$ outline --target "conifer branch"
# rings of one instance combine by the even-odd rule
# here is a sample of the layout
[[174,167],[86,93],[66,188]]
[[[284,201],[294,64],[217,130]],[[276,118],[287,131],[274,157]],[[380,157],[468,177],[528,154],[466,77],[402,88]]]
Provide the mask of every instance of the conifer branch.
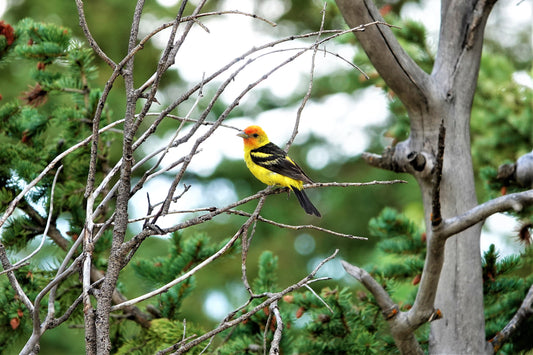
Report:
[[[57,163],[61,161],[64,157],[76,150],[87,144],[92,139],[92,135],[91,135],[63,152],[54,158],[40,173],[37,177],[27,184],[17,196],[11,201],[6,210],[2,216],[0,220],[0,228],[12,214],[18,204],[27,193],[34,187],[47,175],[49,171],[53,169]],[[123,120],[119,120],[114,122],[99,130],[99,134],[110,129],[119,124],[123,123]]]

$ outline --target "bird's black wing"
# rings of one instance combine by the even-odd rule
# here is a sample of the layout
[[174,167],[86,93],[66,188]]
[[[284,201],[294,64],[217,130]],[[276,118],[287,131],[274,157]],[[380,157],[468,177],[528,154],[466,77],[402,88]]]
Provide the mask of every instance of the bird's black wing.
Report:
[[288,177],[308,183],[312,183],[312,181],[297,164],[290,159],[284,151],[274,144],[270,142],[258,148],[251,150],[250,153],[251,158],[254,163],[269,170]]

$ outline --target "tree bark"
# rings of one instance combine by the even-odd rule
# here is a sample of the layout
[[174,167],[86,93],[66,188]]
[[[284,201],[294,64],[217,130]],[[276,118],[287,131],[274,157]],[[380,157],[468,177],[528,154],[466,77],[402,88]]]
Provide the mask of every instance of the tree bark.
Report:
[[[480,223],[448,239],[445,246],[444,263],[442,267],[442,255],[432,251],[439,251],[439,241],[432,241],[432,225],[431,220],[433,189],[432,172],[437,151],[439,128],[442,121],[446,129],[445,151],[440,189],[440,201],[442,217],[447,218],[457,216],[477,205],[470,148],[470,115],[480,63],[484,27],[494,1],[450,0],[442,1],[441,24],[438,51],[433,72],[429,75],[422,71],[399,45],[391,29],[385,26],[369,27],[365,32],[354,32],[357,38],[378,72],[406,107],[410,118],[411,133],[409,139],[400,143],[394,148],[391,158],[397,171],[408,171],[416,177],[422,192],[428,240],[428,250],[424,272],[417,300],[421,299],[432,303],[442,311],[443,319],[432,322],[429,351],[436,354],[483,353],[491,352],[485,338],[480,246],[479,242],[481,227]],[[337,0],[338,7],[350,27],[382,19],[372,0]],[[427,156],[425,167],[417,169],[412,163],[412,155]],[[427,284],[431,273],[441,274],[437,289]]]

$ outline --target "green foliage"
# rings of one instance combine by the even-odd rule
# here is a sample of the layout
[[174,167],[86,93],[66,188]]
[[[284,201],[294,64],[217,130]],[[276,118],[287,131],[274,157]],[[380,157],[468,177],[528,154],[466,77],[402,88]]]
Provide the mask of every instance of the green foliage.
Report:
[[[381,313],[374,300],[363,293],[356,302],[349,288],[340,289],[323,288],[319,299],[309,291],[293,293],[284,297],[278,304],[284,325],[284,329],[281,344],[281,353],[288,353],[316,354],[320,353],[337,354],[368,354],[389,352],[393,349],[392,338],[388,336]],[[238,354],[261,351],[263,347],[265,333],[267,337],[266,347],[269,348],[276,325],[275,317],[269,317],[270,310],[266,308],[254,315],[246,322],[238,325],[235,329],[231,330],[231,338],[217,349],[218,354]],[[259,270],[258,275],[254,282],[255,287],[269,285],[271,291],[276,288],[277,271],[277,258],[269,251],[264,251],[259,260]],[[245,313],[259,304],[262,300],[254,300],[249,306],[242,310],[239,314]],[[324,306],[326,302],[333,312]]]
[[[20,187],[34,179],[52,159],[66,149],[90,135],[91,131],[91,118],[101,93],[100,89],[91,89],[88,81],[96,77],[96,68],[93,63],[92,51],[72,40],[70,31],[60,26],[38,23],[30,19],[23,19],[14,27],[16,39],[3,59],[10,60],[18,60],[23,67],[32,66],[29,91],[20,93],[19,98],[0,105],[0,180],[2,188],[0,203],[0,209],[5,209],[11,197],[19,193]],[[66,157],[63,162],[64,168],[59,177],[56,188],[55,217],[67,212],[72,218],[72,229],[80,231],[84,218],[83,201],[84,184],[88,167],[88,148],[82,148]],[[40,217],[32,203],[47,205],[54,171],[47,176],[26,197],[27,203],[22,203],[20,208],[24,215],[12,219],[3,233],[3,238],[6,243],[20,249],[29,241],[43,231],[45,219]],[[111,142],[112,137],[108,135],[102,137]],[[100,160],[105,163],[106,150]],[[105,119],[110,120],[109,116],[104,115]]]
[[14,52],[19,56],[34,60],[37,59],[46,64],[50,64],[60,57],[65,56],[71,37],[69,30],[52,24],[37,23],[30,19],[24,19],[17,24],[15,33],[18,44]]
[[425,235],[420,232],[420,228],[417,226],[405,216],[390,208],[385,208],[378,217],[371,219],[369,223],[369,228],[371,235],[381,239],[377,246],[386,262],[375,263],[373,267],[373,272],[386,278],[404,282],[409,281],[413,281],[421,275],[423,268],[425,256]]
[[[501,258],[493,244],[483,255],[483,277],[486,329],[487,340],[492,338],[505,327],[520,306],[530,287],[533,283],[533,275],[530,271],[533,260],[533,249],[529,247],[521,254]],[[532,327],[533,321],[529,318],[520,327],[520,331],[514,334],[510,342],[504,345],[500,351],[501,354],[513,354],[533,349],[530,340],[533,335]]]
[[277,280],[278,258],[270,251],[265,251],[260,255],[259,264],[258,276],[253,283],[255,292],[259,293],[268,292],[275,292],[278,286],[277,284]]
[[[185,328],[183,322],[169,320],[164,318],[152,320],[150,328],[143,328],[139,336],[133,337],[124,342],[122,346],[114,353],[118,355],[127,354],[139,355],[150,354],[154,354],[179,342],[184,337],[183,332]],[[188,324],[187,323],[185,336],[193,334],[199,334],[204,331]],[[204,341],[187,353],[195,354],[199,354],[208,341]]]
[[[182,233],[173,233],[171,240],[171,245],[167,256],[140,260],[133,264],[134,271],[145,281],[149,283],[151,287],[160,287],[170,282],[180,275],[189,271],[199,263],[214,253],[219,249],[215,244],[211,243],[209,237],[203,234],[197,234],[185,239]],[[166,292],[161,295],[156,306],[164,317],[173,320],[179,320],[180,316],[179,311],[184,298],[191,293],[195,286],[195,278],[191,277],[186,280],[176,285]]]
[[302,295],[303,300],[295,296],[295,304],[301,303],[310,319],[303,328],[304,335],[296,340],[297,344],[296,348],[298,353],[317,354],[321,353],[338,354],[376,354],[390,352],[393,348],[390,337],[387,332],[381,313],[372,300],[363,295],[357,304],[350,291],[346,288],[341,290],[325,288],[321,293],[321,297],[332,309],[333,313],[327,310],[316,297],[308,292]]
[[[0,60],[4,63],[17,60],[19,72],[25,70],[29,73],[28,91],[18,93],[17,98],[1,101],[0,109],[0,210],[4,211],[15,196],[49,164],[56,156],[91,134],[91,119],[101,93],[100,89],[92,89],[90,81],[96,78],[96,68],[93,63],[92,51],[73,40],[70,31],[57,25],[38,23],[30,19],[24,19],[14,26],[15,41],[1,53]],[[59,218],[66,222],[73,238],[81,231],[85,219],[84,200],[83,196],[87,174],[89,153],[86,147],[72,153],[62,161],[63,169],[58,177],[54,198],[54,213],[51,226],[53,241],[61,245],[68,245],[70,241],[58,232],[55,224]],[[45,232],[46,218],[41,215],[41,210],[47,210],[53,177],[55,168],[17,204],[18,209],[3,227],[1,237],[3,245],[11,252],[21,251],[23,256],[33,239]],[[31,333],[31,323],[25,307],[14,293],[6,275],[0,276],[0,324],[0,352],[4,351],[21,339],[26,339]],[[41,253],[32,259],[30,267],[21,268],[16,272],[22,287],[32,301],[38,293],[51,279],[53,270],[57,267],[58,244],[47,244]],[[80,283],[77,277],[71,277],[63,282],[57,290],[55,307],[57,317],[62,315],[80,294]],[[103,235],[95,250],[94,265],[99,266],[105,264],[105,253],[101,253],[109,240],[109,233]],[[83,321],[82,309],[76,309],[69,319],[70,324]],[[99,158],[101,164],[97,172],[97,179],[102,175],[106,157],[106,150]],[[112,135],[102,135],[104,146],[112,141]],[[111,121],[110,112],[105,110],[103,121]],[[47,307],[42,306],[43,317]]]
[[481,61],[482,70],[480,71],[475,99],[472,114],[472,122],[471,127],[473,144],[472,149],[473,158],[478,165],[482,167],[487,166],[496,167],[508,160],[515,160],[522,155],[530,151],[533,144],[533,93],[531,89],[515,82],[512,77],[515,69],[507,55],[496,53],[489,54],[484,52]]
[[[2,353],[20,339],[27,337],[32,332],[32,320],[25,306],[10,284],[6,277],[1,277],[0,281],[0,352]],[[24,267],[14,271],[21,286],[23,288],[30,299],[34,299],[40,291],[46,284],[50,274],[45,272],[35,270],[29,267]],[[41,312],[46,312],[46,307],[42,307]]]

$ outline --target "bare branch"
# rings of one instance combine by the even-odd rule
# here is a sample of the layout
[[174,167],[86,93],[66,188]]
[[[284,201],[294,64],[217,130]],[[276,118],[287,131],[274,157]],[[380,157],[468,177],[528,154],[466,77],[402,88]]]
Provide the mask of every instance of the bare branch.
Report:
[[[403,49],[390,29],[384,26],[369,27],[365,32],[354,32],[357,39],[364,49],[370,60],[380,75],[394,92],[407,107],[408,111],[418,111],[427,109],[428,101],[427,96],[431,94],[431,87],[429,77],[413,60]],[[335,0],[347,24],[352,27],[362,23],[369,23],[383,20],[376,6],[372,0],[353,1],[349,0]]]
[[[255,234],[256,222],[260,212],[266,200],[266,196],[260,197],[260,199],[253,213],[241,228],[242,232],[242,242],[241,265],[242,279],[244,286],[251,296],[253,296],[253,292],[247,278],[247,272],[246,265],[248,252],[250,244],[252,239]],[[253,223],[253,227],[248,238],[248,232],[249,228]]]
[[327,304],[323,298],[318,295],[307,283],[305,286],[314,296],[318,298],[331,313],[335,313],[334,312],[331,307]]
[[7,256],[4,244],[0,242],[0,261],[2,265],[3,269],[7,271],[7,276],[12,287],[25,306],[26,306],[30,313],[30,314],[35,310],[31,302],[20,285],[14,273],[13,268]]
[[398,313],[398,306],[394,304],[394,303],[388,294],[385,290],[368,272],[363,269],[356,266],[350,264],[344,261],[341,261],[342,266],[343,266],[347,273],[363,284],[374,296],[378,304],[384,313],[385,319],[390,319]]
[[269,330],[273,315],[273,312],[270,311],[270,307],[269,309],[268,316],[266,321],[265,324],[263,332],[263,355],[266,355],[267,353],[267,346],[268,334]]
[[316,55],[319,48],[317,44],[318,43],[324,27],[325,18],[327,2],[324,2],[322,11],[322,16],[320,28],[318,32],[317,37],[315,41],[315,45],[311,59],[311,63],[309,81],[308,88],[306,93],[297,111],[296,117],[292,133],[290,138],[285,147],[285,151],[287,152],[292,144],[297,135],[302,112],[311,95],[314,80],[315,64]]
[[400,352],[404,354],[423,354],[419,344],[414,335],[413,331],[418,328],[419,324],[413,324],[409,322],[408,315],[404,312],[400,312],[398,305],[394,303],[386,291],[370,274],[363,269],[352,265],[342,260],[341,262],[346,272],[358,280],[371,292],[379,306],[385,319],[390,323],[391,333]]
[[275,355],[280,353],[280,343],[284,326],[278,306],[277,301],[270,304],[269,308],[272,314],[274,314],[274,318],[276,322],[276,327],[270,349],[269,354],[271,355]]
[[[277,222],[265,218],[261,216],[257,216],[257,220],[282,228],[291,229],[291,230],[312,229],[316,230],[337,236],[352,239],[366,240],[369,238],[351,235],[337,232],[324,228],[313,225],[290,225]],[[243,211],[231,209],[226,212],[229,213],[249,217],[253,216],[251,214]]]
[[89,44],[98,55],[113,69],[115,69],[117,65],[111,60],[99,46],[95,39],[93,37],[90,31],[86,21],[84,9],[82,0],[76,0],[77,9],[78,13],[80,27],[82,28],[83,32],[89,43]]
[[392,180],[388,181],[374,180],[374,181],[358,183],[343,183],[331,182],[323,183],[319,182],[311,184],[307,184],[303,185],[303,188],[326,187],[357,187],[373,185],[386,185],[402,183],[408,183],[404,180]]
[[489,341],[491,343],[495,353],[499,351],[503,345],[507,342],[512,335],[514,333],[518,330],[524,321],[533,314],[533,284],[529,289],[529,290],[520,307],[508,324]]
[[57,180],[58,175],[63,168],[62,164],[57,170],[52,183],[50,199],[49,204],[50,203],[48,216],[44,232],[43,232],[40,244],[34,251],[13,265],[13,269],[17,268],[26,264],[25,262],[30,259],[38,253],[42,248],[44,244],[45,239],[49,229],[52,217],[53,211],[53,197]]
[[434,230],[435,235],[438,235],[442,238],[447,238],[460,232],[463,231],[487,218],[493,214],[510,210],[519,211],[528,206],[533,205],[533,190],[521,192],[503,196],[493,199],[475,207],[468,211],[458,216],[446,219],[443,222],[438,228]]

